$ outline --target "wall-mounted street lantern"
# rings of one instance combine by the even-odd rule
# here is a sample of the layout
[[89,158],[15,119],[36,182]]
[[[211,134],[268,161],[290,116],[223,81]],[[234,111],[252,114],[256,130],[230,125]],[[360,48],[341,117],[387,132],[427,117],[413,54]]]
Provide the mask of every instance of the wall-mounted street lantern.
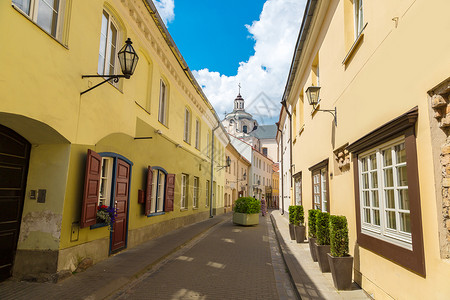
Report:
[[231,164],[231,160],[229,156],[227,156],[226,160],[226,164],[223,166],[216,166],[220,169],[217,170],[220,170],[224,168],[229,167]]
[[[310,86],[305,90],[308,100],[309,104],[313,106],[314,108],[318,105],[320,98],[319,99],[320,89],[322,87],[316,86]],[[325,110],[317,109],[317,111],[322,111],[327,112],[333,115],[334,117],[334,122],[336,127],[337,125],[337,109],[335,106],[334,110]]]
[[132,45],[132,42],[130,38],[128,38],[125,43],[121,50],[118,52],[118,56],[120,65],[123,75],[82,75],[82,78],[97,77],[102,77],[106,79],[102,82],[82,92],[81,91],[81,95],[113,79],[116,84],[119,80],[119,78],[124,78],[129,79],[134,72],[138,62],[139,58]]

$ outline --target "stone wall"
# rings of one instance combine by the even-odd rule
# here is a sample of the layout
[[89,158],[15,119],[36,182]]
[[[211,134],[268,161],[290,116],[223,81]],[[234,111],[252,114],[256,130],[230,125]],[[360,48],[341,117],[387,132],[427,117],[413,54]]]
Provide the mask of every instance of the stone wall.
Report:
[[[440,194],[438,198],[441,203],[438,203],[439,230],[440,240],[440,250],[441,258],[447,259],[450,258],[450,81],[449,79],[429,92],[431,99],[431,105],[433,116],[435,120],[432,130],[438,128],[445,134],[443,144],[441,139],[435,138],[434,140],[432,132],[432,143],[435,148],[440,146],[439,159],[439,171],[440,175],[438,179],[438,191]],[[436,145],[437,140],[442,145]]]

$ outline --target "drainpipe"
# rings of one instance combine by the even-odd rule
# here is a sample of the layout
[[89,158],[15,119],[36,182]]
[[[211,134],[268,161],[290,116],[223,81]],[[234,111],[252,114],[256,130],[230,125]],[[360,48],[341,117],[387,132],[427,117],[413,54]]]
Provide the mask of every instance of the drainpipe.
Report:
[[292,170],[292,116],[287,107],[286,99],[285,101],[284,99],[281,103],[284,107],[286,111],[289,118],[289,132],[290,138],[289,142],[290,156],[290,168],[289,166],[290,172],[290,176],[291,174],[290,180],[291,188],[293,187],[293,183],[292,181],[293,177]]
[[214,133],[220,126],[220,121],[217,126],[212,130],[211,139],[212,139],[211,146],[211,171],[210,190],[210,218],[213,218],[213,206],[212,208],[213,200],[213,191],[214,165]]
[[284,215],[284,188],[283,171],[283,155],[282,151],[283,143],[283,134],[281,130],[279,128],[279,123],[276,123],[277,127],[277,129],[280,133],[281,139],[281,176],[281,196],[282,204],[281,206],[282,210],[281,214]]

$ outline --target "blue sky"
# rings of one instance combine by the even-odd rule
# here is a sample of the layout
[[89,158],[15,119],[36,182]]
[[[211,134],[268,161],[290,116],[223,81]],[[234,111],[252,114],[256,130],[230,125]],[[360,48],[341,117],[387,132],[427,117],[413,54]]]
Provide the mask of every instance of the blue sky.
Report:
[[245,26],[258,19],[266,0],[236,0],[222,1],[200,0],[180,0],[175,2],[174,13],[176,17],[168,24],[169,31],[189,66],[193,70],[199,70],[205,68],[229,76],[235,76],[240,62],[248,60],[250,56],[254,54],[254,42]]
[[245,100],[246,110],[251,113],[260,124],[273,124],[278,120],[281,99],[285,86],[302,18],[306,0],[231,0],[227,1],[207,0],[153,0],[169,31],[192,72],[219,116],[223,118],[225,112],[232,112],[234,100],[238,92],[238,83],[242,85],[241,94]]

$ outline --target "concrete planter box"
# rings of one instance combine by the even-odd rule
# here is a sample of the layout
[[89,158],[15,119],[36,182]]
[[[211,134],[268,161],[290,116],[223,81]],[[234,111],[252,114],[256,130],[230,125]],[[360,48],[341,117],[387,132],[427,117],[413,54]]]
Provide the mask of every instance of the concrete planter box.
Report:
[[315,262],[319,261],[317,259],[316,247],[315,243],[316,243],[317,238],[310,237],[309,239],[309,243],[310,253],[313,261]]
[[330,267],[335,288],[338,290],[351,290],[352,281],[353,257],[349,255],[344,257],[334,257],[328,253],[328,260]]
[[319,245],[316,243],[315,242],[316,249],[316,253],[320,269],[322,273],[329,272],[330,272],[330,267],[327,254],[330,253],[330,245]]
[[305,239],[305,234],[306,230],[305,226],[300,226],[296,225],[294,226],[295,230],[295,238],[297,243],[303,243]]
[[295,240],[296,239],[295,234],[294,224],[289,224],[289,231],[291,240]]
[[233,213],[233,223],[236,224],[245,226],[258,225],[259,223],[259,213],[254,214],[236,213],[237,212]]

